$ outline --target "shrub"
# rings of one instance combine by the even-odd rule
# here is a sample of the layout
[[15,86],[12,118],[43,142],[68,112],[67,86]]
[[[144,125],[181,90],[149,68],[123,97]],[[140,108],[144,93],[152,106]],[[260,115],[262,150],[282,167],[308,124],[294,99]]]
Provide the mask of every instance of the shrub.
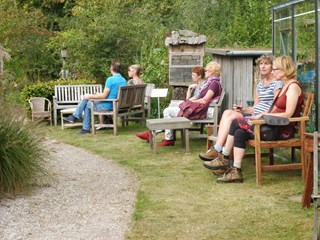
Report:
[[35,180],[39,180],[39,178],[45,176],[46,172],[44,168],[45,158],[47,155],[47,151],[43,149],[41,134],[32,127],[26,120],[25,116],[21,116],[21,111],[16,111],[20,114],[15,114],[11,109],[17,109],[16,105],[14,108],[8,104],[3,104],[0,108],[1,113],[0,118],[0,191],[1,195],[8,193],[11,194],[27,190],[31,187]]
[[33,97],[44,97],[48,99],[52,102],[53,97],[54,93],[54,86],[57,85],[68,85],[87,84],[91,84],[96,82],[93,80],[81,79],[75,80],[65,79],[67,80],[61,79],[59,80],[54,80],[46,82],[42,82],[32,85],[30,85],[26,86],[22,89],[20,98],[26,109],[30,109],[28,102],[29,99]]

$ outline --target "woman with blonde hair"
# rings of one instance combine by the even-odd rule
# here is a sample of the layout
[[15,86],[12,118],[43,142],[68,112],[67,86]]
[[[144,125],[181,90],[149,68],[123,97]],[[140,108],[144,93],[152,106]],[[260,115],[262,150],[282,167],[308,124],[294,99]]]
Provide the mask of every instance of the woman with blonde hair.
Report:
[[[295,79],[296,75],[296,67],[291,57],[287,56],[280,56],[275,59],[273,63],[273,67],[272,71],[275,79],[281,80],[283,83],[283,87],[274,102],[274,105],[270,113],[264,112],[252,117],[252,119],[258,119],[265,115],[269,115],[283,117],[287,118],[299,116],[304,97],[304,94],[300,83]],[[217,179],[217,183],[224,183],[243,182],[243,178],[242,174],[241,165],[242,160],[245,154],[246,141],[253,137],[251,129],[246,130],[240,127],[238,119],[234,119],[231,124],[229,134],[226,141],[225,148],[230,152],[233,146],[233,150],[234,162],[232,167],[229,167],[223,177]],[[291,123],[288,125],[284,126],[279,130],[279,134],[275,140],[280,139],[286,139],[291,138],[294,133],[294,127],[295,123]],[[229,165],[229,160],[218,157],[212,161],[216,162],[210,166],[214,165],[216,170],[221,169],[226,169]]]
[[128,69],[128,75],[130,79],[128,80],[127,84],[130,85],[134,85],[141,84],[145,83],[143,81],[140,77],[141,73],[142,73],[142,69],[139,65],[135,64],[133,65],[131,65]]

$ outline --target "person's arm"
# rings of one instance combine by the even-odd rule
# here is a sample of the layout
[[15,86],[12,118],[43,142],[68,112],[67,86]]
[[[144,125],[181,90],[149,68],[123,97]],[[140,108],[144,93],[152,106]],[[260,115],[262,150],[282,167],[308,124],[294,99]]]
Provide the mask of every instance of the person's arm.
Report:
[[186,96],[186,99],[189,99],[191,96],[193,92],[197,86],[196,84],[191,84],[188,88]]
[[214,96],[214,92],[212,90],[208,90],[204,97],[199,99],[192,100],[193,102],[197,102],[202,104],[206,104],[206,103],[210,102],[210,101],[213,97]]
[[105,87],[103,92],[102,93],[94,94],[89,94],[84,96],[84,100],[95,99],[106,99],[110,92],[110,89],[106,87]]

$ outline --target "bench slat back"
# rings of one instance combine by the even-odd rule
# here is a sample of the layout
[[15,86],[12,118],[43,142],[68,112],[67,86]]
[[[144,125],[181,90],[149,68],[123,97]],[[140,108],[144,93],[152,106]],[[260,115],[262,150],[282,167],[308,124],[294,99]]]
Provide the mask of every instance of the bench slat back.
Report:
[[86,85],[55,85],[55,96],[57,100],[57,103],[79,103],[82,99],[83,95],[88,94],[101,93],[102,91],[102,85],[98,84],[88,84]]
[[118,96],[119,101],[118,103],[118,107],[119,109],[124,108],[129,108],[133,106],[137,107],[142,106],[140,107],[144,107],[145,94],[145,90],[147,86],[146,84],[140,84],[142,85],[126,86],[122,86],[119,91]]

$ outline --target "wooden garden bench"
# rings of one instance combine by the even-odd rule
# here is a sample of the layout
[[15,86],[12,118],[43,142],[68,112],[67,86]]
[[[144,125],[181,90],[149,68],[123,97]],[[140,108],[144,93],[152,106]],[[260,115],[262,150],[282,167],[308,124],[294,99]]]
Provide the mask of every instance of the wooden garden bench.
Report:
[[[143,125],[145,122],[145,92],[147,84],[139,84],[141,85],[124,86],[120,87],[117,99],[94,99],[90,100],[91,102],[91,116],[92,128],[92,132],[94,135],[97,127],[104,127],[113,128],[114,135],[117,135],[117,124],[120,118],[122,121],[122,127],[125,123],[125,118],[138,114],[142,114],[140,120]],[[113,106],[113,111],[99,111],[94,109],[94,102],[99,102],[103,101],[108,102],[112,102]],[[113,124],[96,124],[93,118],[97,115],[105,115],[113,117]]]
[[[55,91],[53,98],[54,125],[56,126],[57,124],[57,116],[58,110],[74,108],[76,108],[79,103],[82,99],[83,95],[87,94],[102,93],[102,85],[98,84],[84,84],[82,85],[55,85],[54,91]],[[68,109],[65,113],[69,113]]]

